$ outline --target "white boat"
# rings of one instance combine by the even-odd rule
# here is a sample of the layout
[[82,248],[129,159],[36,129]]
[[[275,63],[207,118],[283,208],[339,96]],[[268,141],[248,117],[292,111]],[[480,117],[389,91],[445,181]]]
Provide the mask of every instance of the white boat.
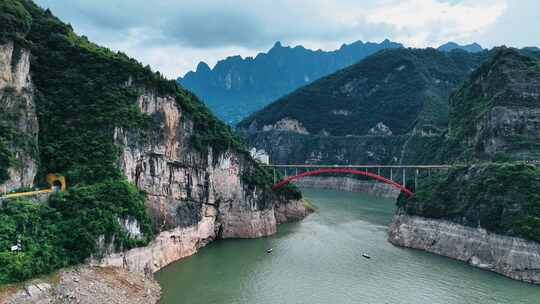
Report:
[[270,253],[274,250],[272,248],[268,248],[270,249],[266,249],[268,250],[265,252]]
[[367,259],[371,259],[371,256],[366,253],[362,253],[362,257],[363,257]]

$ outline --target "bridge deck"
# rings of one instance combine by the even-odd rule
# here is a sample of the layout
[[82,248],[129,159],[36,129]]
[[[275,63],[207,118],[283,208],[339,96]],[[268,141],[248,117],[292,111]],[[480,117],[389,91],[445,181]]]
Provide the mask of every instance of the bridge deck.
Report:
[[282,168],[392,168],[403,169],[401,168],[410,169],[448,169],[452,167],[449,165],[325,165],[303,164],[296,165],[264,165],[265,167]]

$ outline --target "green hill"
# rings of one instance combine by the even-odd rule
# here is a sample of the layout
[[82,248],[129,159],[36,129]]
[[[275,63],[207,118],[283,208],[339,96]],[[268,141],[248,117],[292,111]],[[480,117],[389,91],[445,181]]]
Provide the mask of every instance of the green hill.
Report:
[[238,127],[248,131],[286,130],[292,121],[304,133],[340,136],[349,135],[366,135],[381,122],[393,134],[405,134],[416,128],[432,127],[445,128],[448,117],[448,106],[447,99],[453,89],[457,88],[476,67],[488,56],[487,52],[473,54],[458,50],[446,53],[431,49],[394,49],[381,51],[348,68],[344,69],[302,88],[280,99],[241,122]]
[[[76,34],[70,26],[28,0],[1,0],[0,5],[0,68],[7,76],[0,79],[0,187],[6,179],[19,180],[12,168],[29,171],[29,163],[38,167],[24,187],[33,186],[32,179],[43,184],[46,173],[59,173],[66,177],[69,188],[65,192],[52,194],[46,202],[38,204],[28,199],[8,199],[0,201],[0,284],[25,280],[66,266],[84,262],[87,258],[146,245],[155,235],[168,227],[155,219],[169,211],[172,222],[181,227],[198,222],[204,200],[214,188],[208,172],[223,154],[233,155],[238,162],[236,176],[242,182],[239,191],[250,200],[250,208],[271,208],[276,197],[270,189],[271,176],[250,158],[241,141],[228,126],[213,116],[203,103],[179,85],[122,53],[103,48]],[[189,176],[175,184],[175,191],[185,191],[185,197],[166,200],[168,207],[153,214],[150,187],[137,189],[135,177],[130,183],[120,165],[122,152],[131,149],[140,150],[139,162],[149,161],[149,167],[159,160],[177,170],[192,170],[204,180],[206,188],[193,185]],[[160,103],[169,106],[162,111],[143,111],[143,98],[156,100],[150,107]],[[182,151],[167,158],[155,156],[165,144]],[[29,142],[18,134],[35,125],[39,125]],[[32,146],[32,153],[23,159],[21,146]],[[168,125],[165,116],[174,114],[175,125]],[[281,194],[301,196],[290,187]],[[153,179],[158,174],[153,166],[147,174]],[[127,226],[126,222],[136,224],[135,234]],[[20,244],[20,251],[11,252],[13,244]],[[126,142],[120,142],[119,133],[125,134]],[[13,185],[8,185],[7,190],[15,190]],[[163,145],[167,136],[172,139]]]

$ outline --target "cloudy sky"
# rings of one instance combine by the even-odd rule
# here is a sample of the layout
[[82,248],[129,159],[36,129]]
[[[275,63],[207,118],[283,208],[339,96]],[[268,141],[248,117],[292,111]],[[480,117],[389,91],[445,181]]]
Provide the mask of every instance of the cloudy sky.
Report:
[[479,42],[485,47],[504,45],[520,47],[533,45],[540,46],[540,0],[175,0],[36,0],[40,6],[50,9],[63,20],[72,24],[76,32],[114,50],[120,50],[161,72],[171,78],[175,78],[194,68],[200,60],[212,65],[219,59],[232,55],[252,56],[269,49],[277,40],[286,45],[303,45],[309,48],[329,50],[337,48],[342,44],[358,40],[379,42],[385,38],[413,47],[437,46],[448,41],[463,43]]

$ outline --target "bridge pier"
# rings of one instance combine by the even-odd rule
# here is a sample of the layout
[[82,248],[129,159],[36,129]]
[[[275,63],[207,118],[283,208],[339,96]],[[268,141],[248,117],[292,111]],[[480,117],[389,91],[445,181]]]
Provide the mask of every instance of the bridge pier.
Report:
[[415,171],[415,175],[414,184],[415,186],[414,191],[417,191],[418,187],[418,179],[419,171],[417,168]]

